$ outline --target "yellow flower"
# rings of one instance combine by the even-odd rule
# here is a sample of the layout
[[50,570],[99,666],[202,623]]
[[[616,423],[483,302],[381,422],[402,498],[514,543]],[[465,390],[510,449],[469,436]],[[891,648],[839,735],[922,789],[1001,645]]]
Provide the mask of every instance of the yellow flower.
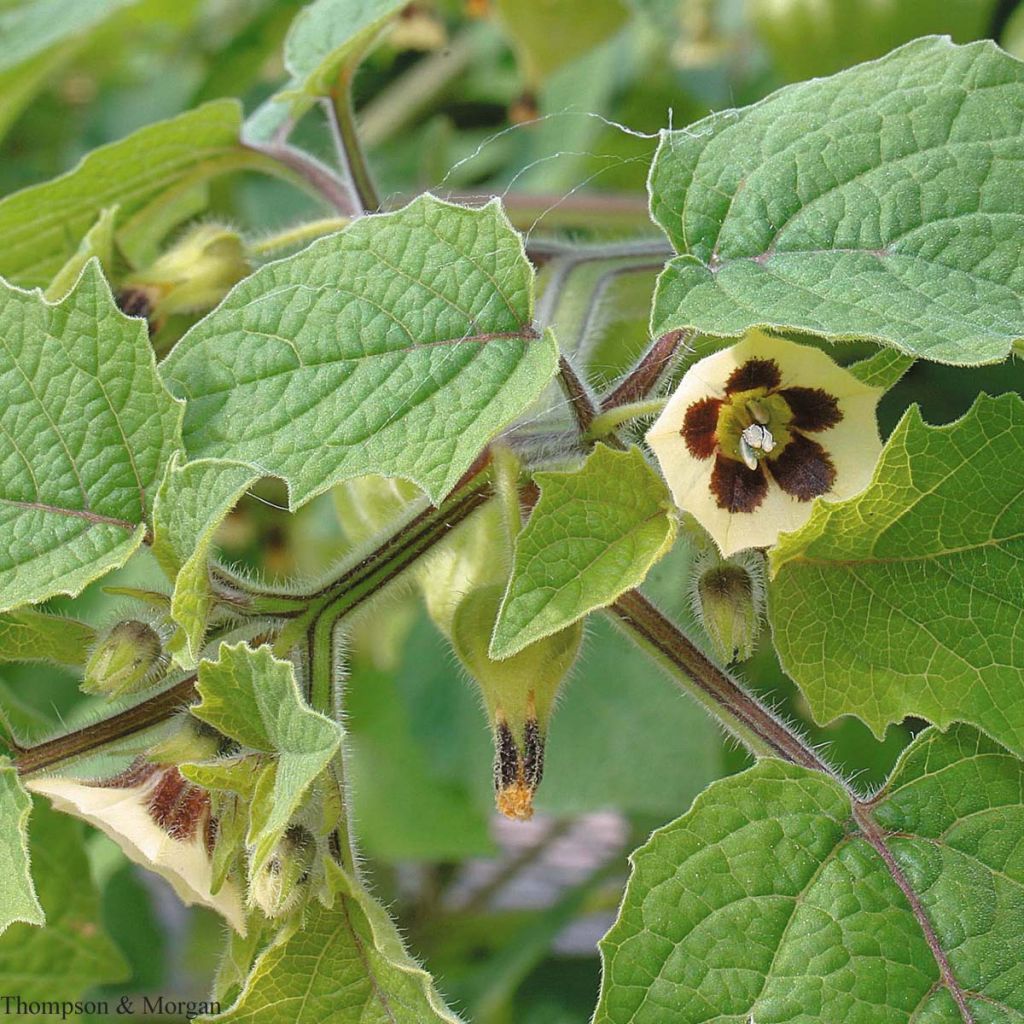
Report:
[[733,346],[700,360],[687,371],[668,404],[647,435],[678,506],[693,515],[710,534],[725,556],[745,548],[773,545],[781,532],[798,529],[810,516],[813,499],[823,495],[836,500],[851,496],[867,486],[882,448],[874,412],[883,391],[867,386],[820,351],[754,330]]
[[155,765],[140,758],[122,773],[109,779],[86,782],[60,777],[42,777],[26,781],[28,790],[48,797],[56,808],[93,824],[114,840],[131,860],[166,877],[185,904],[201,904],[216,910],[241,934],[245,935],[245,914],[240,894],[234,883],[226,882],[215,895],[212,891],[212,849],[216,834],[216,821],[211,818],[208,792],[186,781],[174,766]]

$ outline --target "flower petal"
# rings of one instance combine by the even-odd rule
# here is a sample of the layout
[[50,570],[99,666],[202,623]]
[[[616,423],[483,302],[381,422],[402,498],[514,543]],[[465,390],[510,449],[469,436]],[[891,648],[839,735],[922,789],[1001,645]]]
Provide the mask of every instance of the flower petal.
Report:
[[722,403],[720,399],[709,397],[692,404],[686,411],[681,431],[681,435],[688,449],[693,456],[700,459],[710,458],[714,454],[717,443],[716,431],[718,420],[718,413]]
[[761,547],[773,544],[781,532],[798,529],[809,517],[813,503],[787,494],[772,480],[762,501],[753,512],[731,512],[720,506],[711,486],[715,462],[694,457],[680,435],[688,408],[709,397],[724,398],[726,385],[740,368],[754,360],[771,360],[778,366],[782,387],[820,390],[835,398],[841,418],[818,438],[836,473],[826,500],[840,500],[851,496],[867,486],[882,449],[874,413],[882,391],[865,385],[820,350],[756,331],[749,331],[737,344],[708,356],[691,366],[647,436],[677,505],[695,516],[726,555],[748,547]]
[[783,380],[778,363],[774,359],[760,358],[753,358],[744,362],[734,370],[725,383],[725,392],[729,394],[761,387],[771,390],[778,388]]
[[821,444],[798,433],[794,433],[789,443],[777,458],[767,461],[768,468],[773,478],[786,493],[791,495],[799,501],[806,502],[826,493],[831,489],[836,477],[835,467]]
[[[212,863],[206,844],[206,828],[183,828],[184,810],[178,802],[182,789],[170,800],[170,790],[174,788],[173,776],[168,782],[168,773],[160,771],[133,785],[103,785],[56,777],[44,777],[28,780],[25,785],[31,792],[47,796],[56,808],[80,818],[100,829],[116,842],[131,860],[158,873],[169,881],[183,902],[208,906],[220,913],[240,934],[245,935],[245,914],[239,890],[229,881],[215,895],[211,893]],[[190,833],[189,839],[175,838],[153,821],[152,812],[161,809],[176,831]]]
[[826,430],[836,425],[843,418],[838,403],[838,399],[821,388],[795,387],[782,388],[779,393],[793,412],[792,426],[800,430],[816,432]]
[[768,479],[761,465],[754,469],[750,469],[743,463],[719,454],[716,459],[710,482],[710,486],[720,507],[732,513],[751,513],[762,505],[768,492]]

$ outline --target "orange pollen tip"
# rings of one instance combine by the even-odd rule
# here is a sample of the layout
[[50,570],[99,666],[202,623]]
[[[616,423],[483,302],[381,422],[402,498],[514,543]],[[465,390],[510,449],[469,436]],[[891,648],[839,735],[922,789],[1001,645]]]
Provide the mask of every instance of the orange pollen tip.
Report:
[[523,782],[518,781],[498,791],[496,795],[496,806],[500,813],[507,818],[514,820],[530,820],[533,815],[533,790]]

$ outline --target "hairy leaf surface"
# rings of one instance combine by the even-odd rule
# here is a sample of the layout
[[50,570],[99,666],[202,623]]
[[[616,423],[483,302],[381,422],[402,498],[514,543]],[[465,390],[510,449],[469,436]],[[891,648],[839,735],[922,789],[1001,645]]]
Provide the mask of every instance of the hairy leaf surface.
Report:
[[512,576],[499,613],[491,649],[492,658],[505,658],[615,600],[620,594],[642,582],[652,564],[672,545],[677,525],[665,484],[636,447],[624,453],[599,444],[578,471],[537,473],[541,495],[529,521],[516,542]]
[[153,553],[174,583],[171,610],[172,618],[183,630],[185,648],[175,654],[185,666],[193,665],[198,655],[206,628],[210,602],[208,561],[216,529],[245,492],[259,476],[248,465],[220,460],[200,460],[183,465],[173,462],[159,488],[154,506],[154,532]]
[[458,1024],[458,1018],[445,1007],[428,974],[407,955],[398,932],[381,906],[333,862],[327,863],[328,883],[335,897],[331,909],[315,903],[307,910],[303,928],[277,942],[258,958],[244,988],[234,1005],[213,1019],[223,1024],[274,1024],[286,1020],[296,1024],[319,1024],[325,1020],[358,1021],[362,1024]]
[[664,133],[650,178],[651,212],[681,254],[669,264],[659,282],[652,318],[655,333],[689,327],[711,335],[736,336],[753,326],[795,329],[836,339],[869,338],[922,358],[963,365],[1000,361],[1024,334],[1024,272],[1020,244],[1024,205],[1024,65],[986,41],[960,47],[934,37],[915,41],[874,62],[786,88],[747,108],[718,112],[684,130]]
[[946,733],[928,729],[907,749],[873,808],[874,820],[854,816],[849,796],[838,783],[821,774],[770,759],[741,774],[712,784],[681,819],[659,830],[632,856],[633,870],[618,920],[602,943],[604,978],[595,1024],[649,1024],[707,1022],[801,1024],[843,1020],[844,1024],[961,1024],[965,1008],[976,1022],[1017,1021],[1023,1012],[1021,914],[1024,908],[1024,763],[966,725]]
[[17,769],[4,759],[0,761],[0,935],[14,922],[22,922],[32,925],[43,925],[44,913],[31,880],[27,828],[31,807],[31,799],[20,783]]
[[310,785],[324,770],[338,750],[342,735],[340,727],[306,705],[299,691],[291,663],[275,659],[267,646],[253,650],[242,644],[221,646],[218,660],[200,662],[197,689],[203,701],[191,709],[193,714],[244,746],[274,755],[258,779],[250,811],[250,826],[246,841],[252,851],[250,875],[255,875],[268,858]]
[[5,398],[0,415],[0,605],[4,610],[62,593],[75,595],[90,581],[124,562],[143,540],[154,492],[170,455],[178,446],[181,409],[160,382],[144,325],[123,315],[116,307],[95,261],[87,266],[74,290],[59,304],[49,305],[41,296],[0,284],[0,384]]
[[970,721],[1018,753],[1024,752],[1024,488],[1024,401],[1014,394],[993,399],[982,396],[962,419],[944,428],[925,425],[915,407],[908,412],[890,437],[870,486],[859,495],[838,504],[820,503],[803,529],[782,538],[771,554],[770,617],[782,664],[803,689],[819,722],[847,713],[857,714],[880,736],[888,724],[916,714],[944,726],[955,720]]
[[99,897],[91,878],[79,821],[50,809],[45,801],[36,801],[31,813],[30,848],[33,873],[39,900],[46,915],[46,927],[42,929],[19,923],[11,926],[0,938],[0,993],[20,996],[24,1001],[77,999],[94,986],[124,980],[127,970],[124,959],[101,926]]
[[242,149],[238,143],[241,121],[239,104],[232,99],[212,102],[174,118],[143,127],[123,139],[92,151],[71,171],[51,181],[29,187],[0,200],[0,235],[5,240],[0,250],[0,275],[20,285],[45,287],[77,249],[80,241],[105,208],[118,205],[125,232],[132,232],[128,220],[156,196],[181,197],[215,175],[238,167],[262,165],[264,159]]
[[293,508],[344,479],[371,473],[410,478],[438,502],[456,483],[489,440],[535,401],[554,372],[557,354],[551,335],[539,336],[532,324],[532,273],[519,240],[496,201],[479,210],[464,209],[425,195],[396,213],[364,218],[289,258],[265,266],[237,286],[221,305],[186,335],[161,366],[172,391],[186,399],[185,442],[190,456],[236,459],[287,480]]

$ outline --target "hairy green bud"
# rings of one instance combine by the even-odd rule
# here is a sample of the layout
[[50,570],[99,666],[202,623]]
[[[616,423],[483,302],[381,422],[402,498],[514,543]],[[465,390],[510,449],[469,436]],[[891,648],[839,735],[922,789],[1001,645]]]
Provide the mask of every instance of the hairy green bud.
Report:
[[169,315],[205,312],[218,304],[234,284],[250,273],[252,268],[246,256],[244,244],[238,233],[223,225],[210,223],[194,226],[148,267],[132,275],[123,282],[119,297],[119,304],[124,312],[145,317],[153,324],[158,324]]
[[81,688],[84,692],[113,698],[137,692],[150,686],[160,675],[166,662],[161,637],[154,627],[137,619],[126,619],[116,623],[100,636],[86,663]]
[[504,590],[500,584],[480,588],[467,595],[456,608],[452,624],[452,641],[456,654],[480,688],[493,732],[495,747],[494,777],[497,808],[507,817],[521,819],[532,817],[532,799],[542,779],[547,728],[559,687],[573,665],[582,644],[583,629],[581,620],[532,644],[507,659],[496,661],[489,657],[488,648]]
[[710,641],[716,657],[725,664],[745,660],[753,655],[764,613],[765,593],[763,556],[753,551],[745,551],[727,559],[720,558],[716,552],[709,552],[698,559],[694,569],[692,599],[694,612]]
[[269,918],[286,917],[299,903],[302,895],[307,889],[316,854],[316,845],[313,835],[303,826],[295,824],[290,826],[276,846],[272,855],[251,883],[250,898]]

